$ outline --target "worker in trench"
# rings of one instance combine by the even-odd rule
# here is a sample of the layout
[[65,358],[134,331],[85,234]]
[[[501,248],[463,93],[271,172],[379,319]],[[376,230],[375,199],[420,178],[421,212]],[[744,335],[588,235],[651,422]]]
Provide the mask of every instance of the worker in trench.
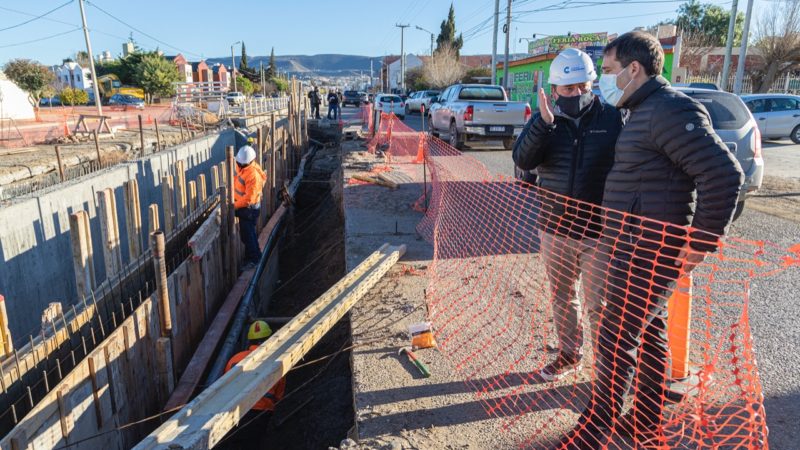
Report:
[[[283,398],[285,390],[285,378],[281,378],[250,410],[239,422],[240,428],[237,428],[232,438],[236,441],[246,443],[258,442],[259,436],[263,434],[274,410],[276,404]],[[225,368],[225,374],[255,350],[272,335],[272,330],[266,322],[261,320],[255,320],[248,329],[248,348],[234,355],[228,362]]]
[[[602,225],[602,214],[597,207],[601,202],[606,178],[614,162],[614,147],[623,124],[622,114],[618,109],[601,101],[592,91],[592,85],[597,76],[593,61],[587,53],[570,47],[558,54],[551,64],[549,78],[552,99],[541,89],[538,94],[539,112],[532,117],[515,143],[512,156],[516,167],[526,172],[534,169],[538,172],[536,202],[541,204],[537,217],[542,254],[550,287],[555,329],[558,339],[558,356],[538,372],[545,381],[557,380],[581,369],[583,355],[584,331],[582,324],[582,306],[586,308],[593,337],[602,312],[604,295],[602,279],[596,276],[605,269],[598,266],[595,252]],[[584,306],[578,296],[577,285],[581,279]]]
[[256,230],[256,225],[259,218],[263,188],[267,177],[256,160],[256,152],[249,144],[240,148],[236,156],[237,172],[234,182],[234,201],[235,215],[239,218],[240,238],[245,247],[245,259],[242,270],[248,270],[254,268],[259,262],[261,255],[261,251]]

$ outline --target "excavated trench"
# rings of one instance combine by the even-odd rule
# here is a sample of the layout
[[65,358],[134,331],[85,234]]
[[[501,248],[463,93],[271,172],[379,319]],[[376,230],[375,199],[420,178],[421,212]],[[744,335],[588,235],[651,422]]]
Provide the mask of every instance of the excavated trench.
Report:
[[[346,274],[344,238],[344,216],[342,206],[342,178],[340,137],[312,133],[310,137],[333,144],[318,151],[313,160],[306,168],[305,176],[296,196],[279,250],[280,272],[279,280],[266,311],[258,311],[260,317],[293,317],[314,301]],[[354,426],[354,417],[349,348],[351,344],[349,315],[345,315],[286,377],[286,395],[278,405],[263,433],[256,433],[260,442],[247,442],[248,448],[324,449],[332,446],[338,448],[340,443]],[[219,448],[240,448],[246,444],[238,439],[235,432],[228,436]],[[242,432],[252,437],[254,432]]]

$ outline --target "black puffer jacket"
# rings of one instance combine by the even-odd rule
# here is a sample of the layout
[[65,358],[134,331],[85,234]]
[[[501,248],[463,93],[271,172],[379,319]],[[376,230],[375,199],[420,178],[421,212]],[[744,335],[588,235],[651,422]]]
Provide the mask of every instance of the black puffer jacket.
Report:
[[[615,162],[607,178],[603,198],[603,206],[620,211],[682,226],[690,225],[702,231],[692,233],[692,247],[700,251],[713,251],[716,247],[716,235],[722,235],[730,224],[744,176],[738,162],[713,130],[708,112],[699,102],[671,88],[665,79],[659,76],[650,80],[637,90],[622,106],[630,111],[626,124],[619,136],[615,151]],[[683,239],[669,239],[686,233],[674,226],[667,232],[673,236],[664,237],[661,224],[634,224],[638,234],[646,235],[642,241],[680,246]]]
[[596,99],[591,107],[580,119],[579,126],[568,118],[556,115],[553,125],[547,125],[538,113],[528,122],[513,148],[513,159],[517,167],[526,171],[536,169],[538,174],[537,185],[547,190],[584,203],[542,192],[538,223],[546,230],[578,239],[585,237],[597,237],[595,231],[599,228],[600,217],[593,213],[591,205],[601,205],[606,177],[614,161],[614,146],[622,126],[622,117],[619,110]]

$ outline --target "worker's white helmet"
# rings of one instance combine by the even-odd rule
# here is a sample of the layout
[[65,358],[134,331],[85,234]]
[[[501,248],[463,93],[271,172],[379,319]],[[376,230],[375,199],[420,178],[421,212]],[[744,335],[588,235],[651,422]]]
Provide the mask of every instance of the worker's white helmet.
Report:
[[553,85],[561,86],[582,83],[596,80],[597,76],[593,61],[589,55],[579,49],[571,48],[567,48],[560,52],[551,63],[548,82]]
[[251,163],[256,157],[256,153],[254,149],[248,145],[244,145],[246,146],[241,147],[238,152],[236,156],[236,161],[240,164],[245,165]]

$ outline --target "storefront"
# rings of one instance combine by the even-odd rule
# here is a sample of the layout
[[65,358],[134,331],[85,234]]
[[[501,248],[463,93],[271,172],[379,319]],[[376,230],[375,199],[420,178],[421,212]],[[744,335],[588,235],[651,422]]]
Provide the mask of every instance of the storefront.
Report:
[[[509,62],[509,69],[510,77],[509,84],[509,96],[511,100],[528,102],[532,107],[538,106],[536,93],[542,87],[549,95],[550,87],[548,80],[550,64],[560,50],[569,47],[580,48],[588,53],[595,63],[596,69],[599,75],[602,62],[602,51],[607,39],[606,33],[593,33],[589,34],[575,34],[567,36],[554,36],[541,40],[531,42],[529,46],[529,53],[535,53],[526,58]],[[676,48],[679,52],[679,38],[669,38],[660,40],[665,54],[665,61],[662,75],[668,80],[673,81],[673,73],[678,64],[674,55]],[[497,65],[497,84],[503,84],[503,66],[502,62]]]

